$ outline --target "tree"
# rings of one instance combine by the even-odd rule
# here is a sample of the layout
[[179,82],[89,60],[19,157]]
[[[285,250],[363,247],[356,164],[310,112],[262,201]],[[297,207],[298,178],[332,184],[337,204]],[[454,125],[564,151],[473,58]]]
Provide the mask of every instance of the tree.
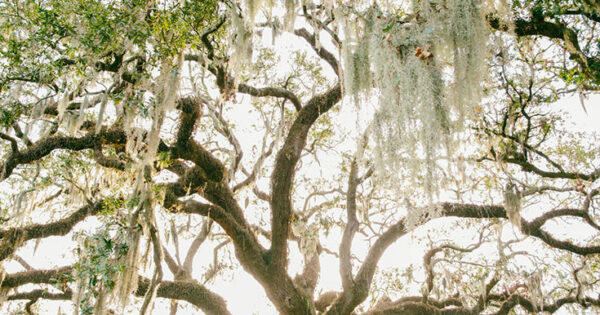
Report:
[[[172,315],[186,302],[208,314],[230,314],[228,306],[236,303],[210,290],[228,269],[244,269],[262,286],[271,304],[282,314],[448,314],[511,313],[598,310],[599,227],[598,201],[599,153],[594,133],[573,131],[564,114],[552,109],[555,101],[576,94],[583,103],[600,88],[599,25],[600,9],[594,0],[544,1],[415,0],[408,4],[391,1],[166,1],[10,0],[0,3],[0,121],[2,125],[2,198],[0,239],[1,291],[4,311],[34,313],[42,300],[63,300],[82,314],[146,313],[170,299]],[[383,254],[395,243],[411,241],[422,249],[422,262],[402,265],[406,253],[398,253],[398,269],[378,268]],[[49,262],[40,261],[35,250],[50,239],[65,249]],[[320,279],[321,272],[338,272],[342,282],[331,291]],[[213,257],[196,257],[205,248],[214,252]],[[290,260],[302,266],[296,275],[290,268]],[[366,251],[356,249],[358,243],[369,244]],[[321,262],[333,256],[337,265]]]

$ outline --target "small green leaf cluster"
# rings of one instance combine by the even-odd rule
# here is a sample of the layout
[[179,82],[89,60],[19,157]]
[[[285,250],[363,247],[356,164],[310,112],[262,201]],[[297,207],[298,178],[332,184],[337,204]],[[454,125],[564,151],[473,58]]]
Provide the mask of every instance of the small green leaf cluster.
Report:
[[[80,258],[79,262],[74,265],[74,278],[80,281],[81,299],[79,305],[81,314],[92,314],[94,309],[93,301],[98,299],[101,294],[105,294],[112,291],[116,285],[116,280],[125,269],[125,265],[119,262],[126,256],[129,246],[120,230],[120,224],[108,224],[104,230],[92,235],[87,235],[83,233],[76,235],[80,242],[79,246],[76,250],[76,254]],[[109,231],[113,226],[117,226],[116,231]]]
[[15,103],[9,103],[0,109],[0,125],[7,129],[13,126],[22,114],[28,110],[25,106]]
[[116,213],[117,210],[123,208],[124,204],[125,204],[125,200],[121,198],[110,197],[105,199],[104,199],[101,212],[100,211],[101,215],[107,216],[111,216]]

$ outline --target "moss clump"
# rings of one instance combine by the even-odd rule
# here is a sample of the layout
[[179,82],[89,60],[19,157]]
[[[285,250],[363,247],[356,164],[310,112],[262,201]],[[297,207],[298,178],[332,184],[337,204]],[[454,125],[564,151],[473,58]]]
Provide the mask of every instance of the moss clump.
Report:
[[394,14],[386,14],[376,7],[371,7],[361,15],[355,11],[336,9],[336,19],[342,27],[344,35],[342,50],[344,92],[352,97],[375,95],[379,101],[372,126],[375,144],[376,163],[380,179],[395,182],[401,177],[415,182],[410,186],[423,188],[429,202],[433,202],[440,188],[437,160],[452,158],[455,141],[464,129],[465,121],[475,117],[475,110],[482,97],[482,84],[487,76],[488,32],[484,16],[485,8],[478,0],[422,0],[413,2],[409,8],[397,9]]

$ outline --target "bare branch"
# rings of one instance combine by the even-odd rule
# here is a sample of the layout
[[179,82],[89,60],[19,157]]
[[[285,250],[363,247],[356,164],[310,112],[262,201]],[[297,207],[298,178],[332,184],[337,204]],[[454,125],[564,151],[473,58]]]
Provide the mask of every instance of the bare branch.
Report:
[[300,29],[296,30],[295,29],[294,34],[306,40],[320,57],[324,59],[332,68],[337,75],[340,76],[340,69],[339,64],[337,60],[334,55],[324,48],[320,46],[317,46],[315,37],[311,34],[304,28]]
[[28,271],[30,271],[34,269],[30,264],[25,261],[22,257],[18,255],[14,255],[13,258],[16,261]]
[[238,91],[241,93],[247,94],[258,97],[269,96],[287,99],[292,103],[297,111],[301,111],[302,107],[300,99],[292,92],[286,89],[277,87],[270,87],[256,88],[246,84],[242,83],[238,85]]
[[78,223],[82,221],[89,216],[95,215],[100,212],[104,204],[104,200],[100,200],[81,208],[69,216],[56,222],[45,224],[36,224],[21,228],[13,228],[0,231],[0,262],[14,252],[24,242],[33,239],[45,238],[50,236],[65,235],[70,232],[73,227]]
[[13,154],[19,155],[19,150],[17,140],[12,137],[4,133],[0,132],[0,138],[1,138],[10,142],[11,147]]
[[187,272],[191,274],[193,265],[193,260],[201,244],[206,240],[210,233],[213,220],[207,219],[202,226],[202,229],[198,235],[194,240],[190,246],[184,260],[183,269]]
[[178,264],[171,255],[165,247],[163,246],[164,261],[169,269],[174,275],[175,280],[184,280],[189,278],[189,273],[185,272],[185,270],[181,267]]

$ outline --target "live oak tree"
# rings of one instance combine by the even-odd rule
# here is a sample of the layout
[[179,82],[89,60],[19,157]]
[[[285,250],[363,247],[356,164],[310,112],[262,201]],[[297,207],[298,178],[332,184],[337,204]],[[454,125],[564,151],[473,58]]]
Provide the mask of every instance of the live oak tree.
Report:
[[[64,300],[64,308],[83,314],[145,313],[169,308],[174,315],[187,304],[208,314],[229,314],[235,299],[227,300],[210,289],[231,269],[242,269],[261,285],[274,308],[281,314],[494,314],[598,310],[600,257],[598,197],[600,166],[597,135],[574,129],[552,103],[576,95],[585,109],[595,105],[585,101],[600,88],[600,4],[591,0],[550,1],[542,0],[285,1],[139,0],[105,1],[73,0],[7,0],[0,3],[0,121],[1,125],[0,292],[3,312],[45,313],[44,300]],[[383,255],[396,242],[421,247],[420,263],[406,263],[405,252],[392,252],[397,268],[377,268]],[[60,251],[50,262],[35,258],[39,246],[47,246],[49,238]],[[324,283],[320,273],[339,273],[340,283]],[[333,257],[337,264],[322,262]],[[291,263],[302,266],[297,273]]]

